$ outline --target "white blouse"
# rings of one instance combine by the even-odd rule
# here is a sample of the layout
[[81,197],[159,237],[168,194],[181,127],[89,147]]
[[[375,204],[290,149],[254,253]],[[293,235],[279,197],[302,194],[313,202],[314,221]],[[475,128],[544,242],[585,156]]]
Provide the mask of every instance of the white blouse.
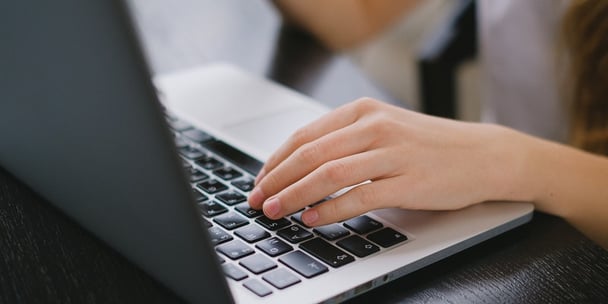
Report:
[[482,75],[482,120],[505,125],[538,136],[563,142],[566,138],[568,126],[568,114],[560,95],[556,48],[559,36],[561,16],[564,9],[564,1],[548,0],[479,0],[478,5]]

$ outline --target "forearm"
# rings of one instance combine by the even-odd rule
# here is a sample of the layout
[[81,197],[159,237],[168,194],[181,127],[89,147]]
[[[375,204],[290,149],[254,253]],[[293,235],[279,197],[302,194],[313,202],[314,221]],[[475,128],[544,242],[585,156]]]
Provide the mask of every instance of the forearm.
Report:
[[397,20],[401,16],[414,7],[418,0],[384,0],[380,1],[370,0],[332,0],[328,1],[318,0],[272,0],[286,18],[286,19],[310,32],[329,47],[339,50],[346,49],[358,44],[368,39]]
[[524,175],[519,178],[519,186],[524,194],[532,200],[538,210],[563,217],[582,232],[605,248],[608,248],[608,158],[588,153],[563,145],[530,137],[524,135],[523,146],[515,146],[515,148],[528,147],[523,168]]

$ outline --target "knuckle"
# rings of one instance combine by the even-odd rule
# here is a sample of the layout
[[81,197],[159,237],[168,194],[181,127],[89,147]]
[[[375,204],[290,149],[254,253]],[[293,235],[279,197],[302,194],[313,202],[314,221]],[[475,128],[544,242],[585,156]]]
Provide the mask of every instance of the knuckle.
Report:
[[356,100],[353,104],[355,111],[359,113],[363,113],[371,111],[377,109],[380,103],[380,102],[372,98],[367,97],[363,97]]
[[337,160],[335,161],[331,161],[322,165],[321,170],[324,179],[330,183],[334,185],[339,185],[346,186],[347,180],[352,173],[352,168],[348,165],[342,161]]
[[355,196],[358,197],[357,203],[361,205],[359,209],[362,210],[367,210],[372,209],[379,204],[377,191],[375,187],[370,184],[366,184],[368,185],[363,185],[355,188],[354,190],[356,191]]
[[315,164],[319,158],[319,157],[321,150],[319,143],[308,143],[300,147],[297,152],[296,157],[298,161],[308,164]]
[[306,127],[301,127],[294,132],[291,137],[291,144],[295,146],[300,146],[307,142],[308,142],[310,136],[309,135],[310,133]]

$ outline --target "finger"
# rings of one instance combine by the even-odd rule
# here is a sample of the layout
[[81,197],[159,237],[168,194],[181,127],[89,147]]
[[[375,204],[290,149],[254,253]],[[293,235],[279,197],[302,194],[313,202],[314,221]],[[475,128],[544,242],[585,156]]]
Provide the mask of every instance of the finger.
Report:
[[398,195],[395,189],[403,189],[396,184],[396,177],[383,179],[360,185],[354,188],[342,195],[317,205],[305,211],[302,215],[302,220],[308,227],[319,226],[346,220],[365,213],[375,209],[394,207],[399,206],[399,203],[407,199]]
[[[368,132],[360,131],[362,128],[357,125],[352,125],[328,134],[312,142],[305,144],[299,148],[265,176],[258,184],[252,192],[249,201],[252,208],[260,208],[264,201],[290,185],[296,182],[316,169],[325,163],[351,155],[357,154],[366,150],[374,136]],[[357,140],[352,140],[356,136]]]
[[266,201],[263,206],[264,213],[270,218],[275,219],[291,214],[307,206],[319,201],[336,192],[347,187],[359,184],[367,180],[375,179],[385,175],[390,169],[391,164],[387,162],[382,161],[381,152],[377,150],[365,152],[330,161],[324,164],[300,180],[290,185]]
[[331,132],[342,128],[352,124],[371,106],[368,105],[376,102],[365,98],[342,106],[324,115],[306,126],[299,129],[287,139],[285,143],[278,148],[267,160],[255,180],[256,185],[264,178],[265,174],[273,169],[290,155],[298,148],[304,144],[319,138]]

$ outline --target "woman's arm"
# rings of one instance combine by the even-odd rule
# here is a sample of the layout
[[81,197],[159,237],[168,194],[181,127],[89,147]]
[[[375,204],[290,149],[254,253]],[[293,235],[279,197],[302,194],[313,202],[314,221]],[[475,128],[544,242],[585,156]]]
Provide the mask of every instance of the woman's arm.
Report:
[[310,32],[332,49],[341,50],[352,47],[370,38],[394,22],[406,12],[414,7],[418,0],[332,0],[328,1],[320,0],[272,0],[286,19]]
[[608,158],[594,155],[569,147],[533,137],[501,126],[457,121],[424,115],[369,99],[362,99],[337,109],[298,131],[268,159],[256,181],[256,186],[248,199],[253,208],[262,209],[269,218],[280,218],[314,203],[343,188],[358,185],[341,196],[319,204],[303,213],[302,218],[308,226],[318,226],[350,218],[374,209],[392,207],[408,209],[447,210],[459,209],[479,202],[497,200],[533,202],[538,210],[563,217],[604,247],[608,249]]
[[592,154],[567,146],[519,134],[528,138],[523,141],[528,142],[527,146],[521,147],[529,151],[529,158],[526,172],[524,175],[527,185],[521,185],[531,194],[531,199],[538,210],[563,217],[585,234],[608,250],[608,158]]

